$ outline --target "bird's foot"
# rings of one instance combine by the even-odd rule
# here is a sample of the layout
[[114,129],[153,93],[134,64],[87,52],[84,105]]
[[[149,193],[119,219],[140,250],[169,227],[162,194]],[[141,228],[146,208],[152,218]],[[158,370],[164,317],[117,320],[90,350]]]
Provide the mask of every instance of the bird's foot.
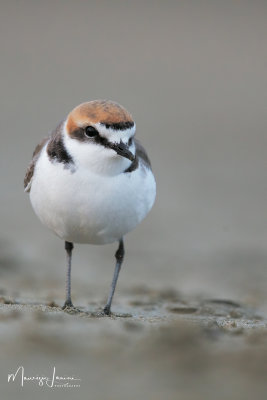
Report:
[[68,308],[68,309],[72,309],[74,308],[73,304],[71,300],[66,300],[62,308],[64,310]]
[[111,310],[109,305],[108,304],[104,307],[103,311],[104,315],[109,316],[111,315]]
[[115,318],[117,317],[120,318],[129,318],[133,316],[133,315],[129,313],[125,313],[111,312],[111,311],[110,307],[106,305],[103,310],[99,313],[97,314],[100,316],[107,316]]
[[71,300],[66,300],[62,308],[63,311],[68,313],[71,314],[77,314],[84,313],[84,311],[74,306]]

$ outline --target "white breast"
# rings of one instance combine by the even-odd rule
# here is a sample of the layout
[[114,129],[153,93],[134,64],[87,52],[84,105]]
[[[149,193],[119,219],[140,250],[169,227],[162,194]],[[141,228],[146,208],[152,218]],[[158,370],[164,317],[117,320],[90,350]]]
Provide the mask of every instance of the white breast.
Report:
[[62,239],[76,243],[83,243],[102,244],[116,242],[124,235],[135,228],[138,223],[145,217],[150,210],[155,200],[156,188],[155,180],[151,171],[141,164],[138,169],[130,173],[123,173],[113,176],[105,176],[96,174],[85,168],[79,166],[75,171],[65,167],[62,163],[51,163],[44,148],[36,165],[30,193],[31,202],[35,212],[42,222]]

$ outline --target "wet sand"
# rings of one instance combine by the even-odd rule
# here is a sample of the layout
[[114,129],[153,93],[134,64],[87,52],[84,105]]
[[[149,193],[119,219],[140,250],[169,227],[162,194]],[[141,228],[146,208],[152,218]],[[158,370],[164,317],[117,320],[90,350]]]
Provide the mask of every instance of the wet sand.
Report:
[[[96,295],[85,305],[86,301],[82,298],[76,300],[76,309],[63,311],[59,305],[61,299],[39,299],[35,301],[25,298],[12,298],[3,294],[0,300],[1,355],[1,376],[14,372],[22,364],[25,369],[25,375],[52,375],[52,368],[55,364],[58,375],[71,376],[79,377],[79,387],[53,389],[54,398],[85,398],[87,393],[91,399],[134,399],[144,397],[148,399],[215,399],[250,399],[256,395],[263,398],[266,391],[267,357],[267,319],[251,307],[226,299],[219,299],[200,297],[187,297],[170,288],[158,290],[143,286],[138,286],[122,292],[115,302],[112,315],[108,317],[101,314],[101,301]],[[51,395],[51,388],[38,387],[37,382],[26,382],[22,389],[17,377],[15,382],[2,386],[7,399],[17,395],[24,400],[29,396],[37,396],[41,399]]]

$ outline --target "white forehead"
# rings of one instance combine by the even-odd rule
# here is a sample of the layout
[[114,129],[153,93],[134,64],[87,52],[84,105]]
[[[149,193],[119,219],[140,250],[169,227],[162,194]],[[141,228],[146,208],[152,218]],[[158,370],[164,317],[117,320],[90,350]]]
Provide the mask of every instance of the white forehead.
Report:
[[104,124],[98,123],[94,124],[92,124],[98,131],[102,137],[104,137],[107,139],[111,142],[113,142],[128,141],[130,137],[132,137],[135,133],[136,129],[136,125],[135,124],[131,127],[127,129],[123,130],[118,130],[111,128],[106,128]]

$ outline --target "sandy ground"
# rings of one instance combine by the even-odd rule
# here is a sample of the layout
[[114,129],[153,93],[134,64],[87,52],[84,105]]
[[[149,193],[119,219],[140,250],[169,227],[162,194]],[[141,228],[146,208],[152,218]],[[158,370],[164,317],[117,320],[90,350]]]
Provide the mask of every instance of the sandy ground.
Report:
[[[0,349],[0,398],[6,400],[24,399],[157,400],[262,399],[266,397],[267,381],[267,309],[266,150],[267,146],[266,123],[266,27],[267,1],[161,0],[101,0],[48,0],[40,2],[34,0],[0,1],[0,48],[1,52],[0,91]],[[115,244],[101,247],[74,245],[72,280],[73,298],[81,313],[67,313],[58,308],[64,301],[65,256],[62,242],[42,226],[34,214],[27,195],[23,194],[23,178],[34,147],[76,104],[98,98],[108,98],[119,102],[132,113],[137,125],[137,136],[148,150],[157,182],[157,201],[150,215],[137,229],[125,237],[126,254],[113,305],[114,315],[110,318],[100,316],[99,311],[105,302],[114,269]],[[23,365],[27,376],[52,375],[53,365],[59,375],[80,377],[81,385],[75,388],[51,388],[28,381],[22,389],[16,379],[14,383],[7,383],[8,373],[14,372]]]
[[[89,304],[84,298],[76,298],[76,305],[79,310],[63,310],[59,307],[60,299],[54,298],[49,300],[14,297],[6,296],[3,289],[0,301],[1,357],[6,359],[1,364],[1,375],[6,377],[1,389],[7,398],[27,399],[36,396],[40,399],[53,397],[59,399],[76,398],[105,399],[134,399],[138,398],[155,399],[241,399],[264,398],[266,392],[267,356],[267,319],[251,307],[228,300],[200,297],[187,297],[170,288],[158,290],[143,286],[123,290],[116,298],[111,318],[101,315],[101,299],[96,293],[92,293]],[[7,373],[14,373],[21,364],[24,368],[26,376],[45,376],[52,380],[52,372],[54,365],[59,376],[80,378],[74,383],[80,386],[66,388],[39,386],[37,382],[28,381],[21,387],[21,374],[13,382],[7,383]],[[73,385],[73,381],[68,381],[68,385]]]

